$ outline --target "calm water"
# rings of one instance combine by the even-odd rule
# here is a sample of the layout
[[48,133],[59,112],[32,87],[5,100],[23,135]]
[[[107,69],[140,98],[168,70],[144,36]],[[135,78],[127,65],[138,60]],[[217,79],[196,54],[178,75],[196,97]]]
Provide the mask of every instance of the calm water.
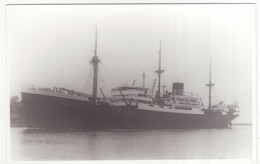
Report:
[[29,130],[25,128],[11,128],[11,160],[71,160],[120,159],[204,159],[237,158],[251,158],[252,148],[252,130],[251,126],[234,126],[230,129],[213,129],[209,130],[205,129],[193,130],[130,130],[116,130],[94,131],[68,131],[52,132],[44,130]]

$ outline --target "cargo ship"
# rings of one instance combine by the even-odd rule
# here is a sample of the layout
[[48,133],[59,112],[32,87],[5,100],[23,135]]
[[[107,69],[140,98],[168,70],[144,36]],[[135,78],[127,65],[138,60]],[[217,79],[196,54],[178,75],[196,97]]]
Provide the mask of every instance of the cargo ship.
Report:
[[[154,93],[156,82],[155,78],[152,88],[145,88],[145,75],[143,72],[143,86],[138,87],[133,85],[131,86],[122,86],[111,89],[111,97],[106,97],[100,87],[101,97],[97,97],[98,87],[98,67],[100,60],[97,54],[97,33],[96,31],[95,44],[95,50],[91,62],[94,68],[93,83],[93,94],[88,94],[64,88],[52,87],[54,88],[38,88],[34,86],[23,90],[21,93],[22,97],[22,102],[25,113],[26,124],[28,128],[63,129],[175,129],[216,128],[228,128],[231,124],[232,120],[239,116],[239,109],[237,104],[229,105],[220,104],[211,105],[211,89],[214,85],[211,81],[211,66],[210,69],[210,78],[208,86],[209,88],[209,104],[208,108],[204,107],[202,100],[198,94],[184,92],[184,83],[173,83],[171,92],[168,91],[164,92],[165,86],[161,86],[161,74],[165,71],[161,69],[161,42],[159,50],[159,69],[155,71],[158,75],[158,88],[155,94]],[[160,92],[163,88],[163,93]]]

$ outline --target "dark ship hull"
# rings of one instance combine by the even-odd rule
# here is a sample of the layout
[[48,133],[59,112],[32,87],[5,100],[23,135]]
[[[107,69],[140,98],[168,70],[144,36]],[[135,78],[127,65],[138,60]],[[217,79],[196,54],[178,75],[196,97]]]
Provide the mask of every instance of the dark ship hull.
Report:
[[25,111],[27,127],[32,128],[64,129],[72,128],[73,129],[163,129],[181,129],[186,128],[190,129],[201,128],[227,128],[233,119],[239,115],[233,114],[222,115],[220,114],[199,114],[171,113],[163,112],[142,110],[132,106],[112,106],[103,102],[99,102],[95,105],[90,101],[70,99],[62,97],[53,96],[26,92],[22,92],[22,99],[23,107]]

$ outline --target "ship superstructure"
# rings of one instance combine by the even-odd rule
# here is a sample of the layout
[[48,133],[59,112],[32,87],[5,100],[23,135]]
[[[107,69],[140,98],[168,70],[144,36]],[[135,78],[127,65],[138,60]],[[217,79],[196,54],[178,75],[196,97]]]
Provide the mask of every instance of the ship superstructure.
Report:
[[[167,114],[169,117],[165,116],[166,122],[170,123],[169,125],[165,124],[161,125],[170,128],[217,128],[226,127],[230,125],[231,121],[239,115],[238,105],[228,105],[221,108],[216,105],[211,106],[211,88],[213,85],[211,82],[211,67],[210,70],[210,80],[208,85],[209,87],[209,107],[207,108],[204,107],[202,100],[198,94],[190,93],[186,93],[184,90],[184,83],[172,83],[172,92],[168,92],[161,94],[161,87],[160,80],[161,76],[160,75],[165,71],[161,69],[161,63],[159,62],[159,68],[156,72],[158,75],[158,89],[155,97],[151,96],[153,95],[154,84],[150,91],[148,88],[140,87],[130,87],[128,86],[118,87],[111,90],[112,100],[111,104],[114,106],[124,108],[122,107],[134,108],[139,111],[150,113],[156,113],[162,117]],[[161,60],[161,44],[160,42],[159,61]],[[164,120],[159,123],[165,122]],[[156,116],[153,117],[157,118]]]

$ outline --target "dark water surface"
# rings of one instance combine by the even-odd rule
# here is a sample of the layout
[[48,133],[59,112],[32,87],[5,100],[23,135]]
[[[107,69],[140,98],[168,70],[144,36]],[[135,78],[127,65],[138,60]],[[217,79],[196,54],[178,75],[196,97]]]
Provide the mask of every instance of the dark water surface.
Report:
[[210,129],[182,130],[178,129],[150,130],[115,130],[93,131],[60,131],[56,132],[43,130],[20,128],[10,128],[11,146],[11,160],[93,160],[100,159],[104,160],[117,159],[224,159],[237,159],[252,158],[252,126],[234,126],[230,129]]

